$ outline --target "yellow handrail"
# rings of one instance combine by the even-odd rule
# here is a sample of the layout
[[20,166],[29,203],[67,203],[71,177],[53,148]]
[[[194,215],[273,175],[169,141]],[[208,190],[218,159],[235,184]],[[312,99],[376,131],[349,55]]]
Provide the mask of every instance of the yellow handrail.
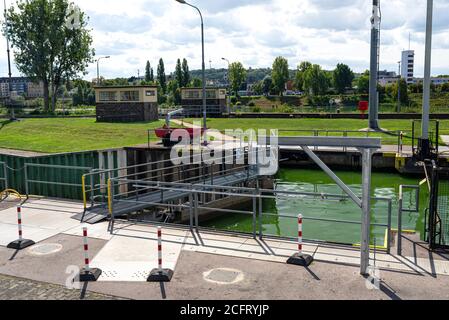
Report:
[[5,200],[9,195],[10,194],[14,195],[18,198],[21,199],[25,196],[23,196],[17,191],[13,189],[7,189],[0,192],[0,200],[4,193],[6,195]]
[[112,216],[112,204],[111,193],[112,195],[111,190],[111,179],[108,179],[108,207],[110,215]]
[[85,175],[83,175],[82,178],[82,188],[83,198],[84,208],[86,211],[87,207],[87,200],[85,184]]

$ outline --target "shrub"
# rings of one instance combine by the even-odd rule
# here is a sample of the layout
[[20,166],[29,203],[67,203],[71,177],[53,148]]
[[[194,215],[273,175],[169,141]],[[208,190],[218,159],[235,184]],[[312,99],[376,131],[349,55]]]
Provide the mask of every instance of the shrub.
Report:
[[255,113],[260,113],[261,112],[261,108],[257,106],[256,106],[252,108],[252,112]]

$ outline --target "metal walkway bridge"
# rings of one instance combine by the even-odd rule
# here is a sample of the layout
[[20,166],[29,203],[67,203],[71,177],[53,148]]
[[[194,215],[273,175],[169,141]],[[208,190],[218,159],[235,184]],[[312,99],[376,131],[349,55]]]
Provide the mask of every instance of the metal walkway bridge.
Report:
[[[258,170],[256,165],[250,165],[226,164],[226,159],[223,159],[222,164],[212,164],[208,165],[203,162],[197,164],[175,165],[169,160],[160,161],[122,168],[92,172],[83,176],[83,191],[85,207],[84,212],[73,217],[75,219],[92,224],[102,221],[112,214],[116,217],[125,216],[132,213],[150,209],[183,200],[188,198],[189,193],[184,190],[164,190],[160,184],[165,182],[180,183],[195,185],[202,184],[221,186],[243,186],[258,178]],[[87,204],[90,199],[90,206]]]

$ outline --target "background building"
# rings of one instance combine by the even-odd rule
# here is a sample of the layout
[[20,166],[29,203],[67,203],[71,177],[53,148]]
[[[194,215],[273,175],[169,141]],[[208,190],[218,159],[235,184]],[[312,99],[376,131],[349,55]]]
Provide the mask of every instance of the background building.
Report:
[[[42,82],[34,82],[30,79],[26,77],[11,77],[11,91],[14,92],[13,96],[22,96],[26,98],[38,98],[43,97],[44,93],[43,84]],[[9,81],[10,81],[8,77],[2,77],[0,80],[0,96],[4,98],[5,97],[9,97],[10,93],[9,85]]]
[[98,122],[128,122],[151,121],[158,120],[159,116],[158,112],[157,93],[157,86],[110,86],[106,87],[95,87],[96,105],[96,114]]
[[[181,104],[184,110],[184,116],[193,117],[202,117],[203,113],[202,88],[181,88]],[[222,114],[227,112],[226,89],[222,88],[214,87],[208,87],[206,90],[207,115],[213,117],[218,117],[222,116]]]
[[413,83],[414,73],[414,57],[415,55],[414,50],[406,50],[402,52],[401,67],[401,77],[406,80],[407,84]]

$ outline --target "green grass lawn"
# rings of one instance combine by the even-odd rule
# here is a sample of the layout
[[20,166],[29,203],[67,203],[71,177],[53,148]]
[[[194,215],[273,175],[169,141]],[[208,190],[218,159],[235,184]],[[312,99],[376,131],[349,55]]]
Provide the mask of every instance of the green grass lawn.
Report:
[[[342,132],[332,132],[332,130],[342,130],[357,131],[368,126],[367,120],[349,119],[242,119],[222,119],[208,119],[208,127],[220,130],[233,129],[240,129],[244,130],[251,129],[279,129],[280,136],[314,136],[313,130],[329,130],[329,133],[323,132],[318,134],[322,136],[343,136]],[[385,129],[392,131],[402,130],[406,136],[412,136],[412,120],[380,120],[380,126]],[[347,136],[362,137],[380,137],[383,144],[397,144],[398,138],[392,135],[374,132],[351,132]],[[440,134],[449,134],[449,121],[440,121]],[[411,139],[404,138],[404,144],[411,145]],[[280,130],[306,130],[304,131],[282,131]],[[185,121],[192,122],[192,118]],[[431,128],[435,127],[432,123]]]
[[[96,123],[95,119],[89,118],[53,118],[51,119],[26,119],[16,122],[0,121],[0,148],[5,148],[50,153],[72,152],[122,147],[147,143],[147,130],[162,126],[164,121],[141,123]],[[222,130],[240,128],[244,130],[255,129],[310,130],[306,132],[280,131],[280,135],[299,135],[308,136],[313,135],[313,130],[330,130],[328,136],[342,136],[342,133],[336,133],[331,130],[357,130],[367,127],[367,120],[344,119],[215,119],[208,119],[208,127]],[[411,135],[411,120],[383,120],[379,122],[383,128],[391,130],[402,130]],[[397,137],[378,133],[369,133],[369,137],[382,137],[382,144],[397,144]],[[440,121],[440,134],[449,134],[449,121]],[[366,133],[356,132],[348,135],[364,137]],[[151,140],[155,142],[156,138],[152,132]],[[405,144],[411,144],[410,139],[405,139]],[[191,122],[192,118],[185,121]]]
[[[72,152],[122,147],[145,143],[147,142],[147,130],[162,126],[164,121],[159,121],[144,123],[134,123],[130,124],[114,123],[96,123],[96,120],[92,118],[78,118],[74,119],[62,118],[53,118],[51,119],[26,119],[16,122],[0,121],[0,148],[5,148],[50,153]],[[153,132],[152,139],[154,142],[155,137]]]

